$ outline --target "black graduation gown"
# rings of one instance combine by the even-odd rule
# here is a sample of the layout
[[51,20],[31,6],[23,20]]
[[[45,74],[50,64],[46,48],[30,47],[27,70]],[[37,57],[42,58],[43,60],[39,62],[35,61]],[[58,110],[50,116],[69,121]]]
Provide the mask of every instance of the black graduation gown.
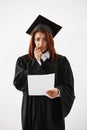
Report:
[[[28,56],[28,54],[25,55],[20,57],[19,57],[16,64],[14,80],[13,83],[17,89],[23,92],[22,109],[22,130],[65,130],[64,118],[67,116],[70,111],[73,104],[73,102],[75,98],[74,93],[74,80],[73,75],[70,64],[67,58],[64,56],[57,54],[57,58],[56,59],[53,63],[48,59],[40,66],[36,59],[34,58],[32,61]],[[60,97],[57,97],[53,99],[48,98],[50,97],[44,96],[29,96],[28,93],[28,87],[27,76],[28,74],[33,75],[38,74],[49,74],[51,73],[55,73],[55,86],[53,87],[57,87],[60,91]]]

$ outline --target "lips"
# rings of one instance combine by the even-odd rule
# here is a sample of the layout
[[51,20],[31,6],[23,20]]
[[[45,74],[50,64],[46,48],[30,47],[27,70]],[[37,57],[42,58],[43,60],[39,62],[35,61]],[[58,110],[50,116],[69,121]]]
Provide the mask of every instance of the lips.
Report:
[[46,50],[45,49],[44,47],[38,47],[38,50],[39,48],[42,53]]
[[39,47],[38,49],[43,49],[43,47]]
[[42,51],[45,49],[42,47],[37,48],[40,49]]

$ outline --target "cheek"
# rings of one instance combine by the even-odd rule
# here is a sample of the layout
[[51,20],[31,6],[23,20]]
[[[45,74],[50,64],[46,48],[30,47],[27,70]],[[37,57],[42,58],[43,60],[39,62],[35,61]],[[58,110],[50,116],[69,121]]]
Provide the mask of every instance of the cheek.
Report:
[[47,45],[45,45],[46,50],[47,49]]
[[43,47],[44,51],[47,50],[47,46],[45,46]]
[[35,42],[35,46],[37,47],[38,45],[39,44]]

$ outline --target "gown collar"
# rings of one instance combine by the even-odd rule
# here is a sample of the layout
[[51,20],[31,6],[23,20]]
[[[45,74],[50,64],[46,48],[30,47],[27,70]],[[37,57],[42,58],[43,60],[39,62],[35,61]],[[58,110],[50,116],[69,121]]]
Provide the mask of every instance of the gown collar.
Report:
[[50,58],[50,54],[48,50],[46,52],[42,54],[41,58],[44,62],[45,60]]

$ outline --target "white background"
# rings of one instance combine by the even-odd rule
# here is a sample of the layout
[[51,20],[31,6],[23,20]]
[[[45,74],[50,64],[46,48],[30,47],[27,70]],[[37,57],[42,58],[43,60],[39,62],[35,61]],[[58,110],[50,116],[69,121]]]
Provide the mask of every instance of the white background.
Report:
[[15,68],[15,64],[18,57],[27,53],[28,51],[29,41],[30,37],[29,35],[25,33],[28,28],[36,17],[40,14],[52,20],[57,23],[63,27],[62,29],[54,39],[55,43],[55,47],[58,53],[59,53],[66,56],[70,62],[73,71],[75,82],[75,92],[76,98],[72,109],[70,113],[66,118],[66,130],[87,130],[87,110],[86,112],[87,106],[86,100],[87,98],[87,87],[86,83],[87,73],[87,67],[86,69],[87,63],[86,53],[87,45],[86,47],[87,39],[87,0],[42,0],[35,0],[37,1],[31,0],[0,0],[0,130],[21,130],[21,112],[22,94],[19,90],[18,92],[13,85],[13,81]]

